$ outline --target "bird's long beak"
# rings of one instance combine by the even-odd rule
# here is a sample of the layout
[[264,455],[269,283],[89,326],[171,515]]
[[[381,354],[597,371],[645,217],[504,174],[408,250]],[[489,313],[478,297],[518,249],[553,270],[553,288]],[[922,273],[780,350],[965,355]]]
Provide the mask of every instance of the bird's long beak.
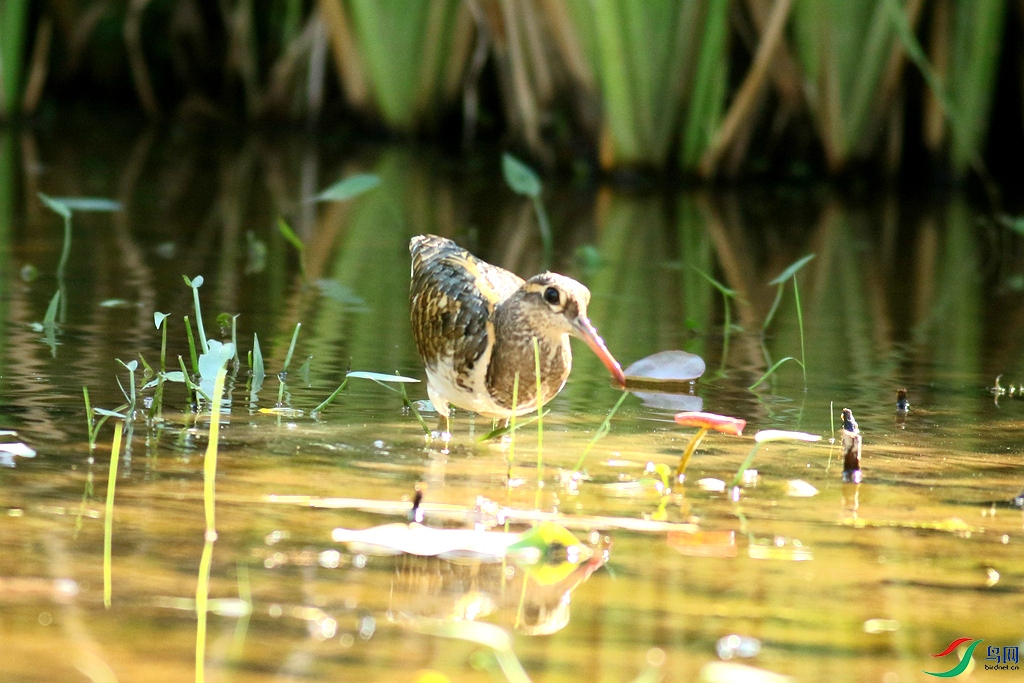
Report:
[[583,340],[598,357],[609,371],[619,387],[625,388],[625,377],[620,365],[611,354],[594,327],[586,317],[578,315],[573,324],[573,328],[576,336]]

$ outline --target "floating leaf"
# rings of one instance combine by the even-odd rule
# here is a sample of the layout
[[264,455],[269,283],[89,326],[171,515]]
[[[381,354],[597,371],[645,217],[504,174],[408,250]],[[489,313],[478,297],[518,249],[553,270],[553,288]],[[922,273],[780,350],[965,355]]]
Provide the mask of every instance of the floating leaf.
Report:
[[803,432],[771,429],[758,431],[754,436],[755,441],[759,443],[781,440],[797,440],[809,442],[819,441],[822,436]]
[[667,350],[650,355],[631,364],[624,371],[629,389],[637,388],[667,391],[675,390],[688,391],[692,381],[703,375],[706,369],[705,362],[700,356],[679,350]]
[[346,201],[373,189],[380,185],[381,181],[378,176],[371,174],[356,174],[343,179],[319,193],[312,199],[317,202],[330,201]]
[[815,254],[808,254],[795,262],[788,267],[778,276],[769,282],[770,285],[780,285],[792,277],[806,264],[815,257]]
[[820,492],[812,485],[806,481],[797,479],[787,482],[787,487],[786,492],[788,496],[795,497],[812,497]]
[[540,180],[536,173],[527,165],[509,153],[504,153],[502,157],[502,168],[505,180],[509,187],[518,194],[534,198],[539,196],[542,188]]

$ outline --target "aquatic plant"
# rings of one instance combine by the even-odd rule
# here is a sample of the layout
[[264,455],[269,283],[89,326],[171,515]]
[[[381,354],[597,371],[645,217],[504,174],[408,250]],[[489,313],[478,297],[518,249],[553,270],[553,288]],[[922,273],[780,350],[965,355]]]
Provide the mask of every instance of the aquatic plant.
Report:
[[675,422],[683,426],[699,427],[697,432],[690,439],[681,457],[675,473],[674,481],[681,483],[684,479],[686,468],[696,449],[709,430],[740,436],[746,424],[746,420],[718,414],[692,411],[677,413],[674,417]]
[[221,355],[213,386],[208,443],[204,458],[204,489],[203,496],[206,527],[204,537],[204,545],[200,561],[196,591],[195,606],[197,617],[195,660],[195,680],[200,683],[205,680],[204,664],[205,660],[207,618],[209,591],[209,581],[213,552],[213,544],[217,539],[215,511],[216,497],[215,485],[219,444],[219,429],[221,417],[221,408],[227,372],[226,368],[227,356]]
[[123,421],[117,421],[115,425],[108,476],[104,521],[103,579],[104,584],[103,595],[104,608],[110,609],[112,596],[112,540],[114,499],[117,475],[122,439]]
[[749,469],[761,444],[781,440],[795,440],[809,442],[820,441],[821,436],[804,432],[772,429],[758,431],[754,436],[755,445],[738,469],[730,485],[734,490],[734,496],[736,488],[740,486],[745,472]]
[[[797,362],[802,368],[805,391],[807,386],[805,340],[802,311],[796,274],[816,255],[808,254],[787,267],[781,274],[767,284],[777,286],[776,296],[762,326],[762,332],[766,332],[772,321],[782,299],[786,282],[792,280],[800,342],[801,358],[785,357],[776,362],[755,382],[748,389],[753,390],[767,379],[784,363],[791,360]],[[765,351],[767,360],[767,349]]]

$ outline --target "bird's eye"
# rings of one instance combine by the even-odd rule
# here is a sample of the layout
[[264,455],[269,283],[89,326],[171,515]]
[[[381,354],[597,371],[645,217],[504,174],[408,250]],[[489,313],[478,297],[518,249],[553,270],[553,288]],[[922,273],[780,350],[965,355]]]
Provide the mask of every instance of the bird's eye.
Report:
[[546,302],[552,305],[558,305],[560,301],[560,294],[557,288],[553,287],[549,287],[543,292],[543,297]]

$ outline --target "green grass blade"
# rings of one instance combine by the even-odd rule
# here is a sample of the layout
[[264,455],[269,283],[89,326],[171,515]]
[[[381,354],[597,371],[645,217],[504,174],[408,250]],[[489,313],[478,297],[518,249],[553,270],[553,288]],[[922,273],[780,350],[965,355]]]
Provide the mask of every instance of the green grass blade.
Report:
[[789,361],[793,361],[803,366],[803,363],[798,359],[788,356],[779,360],[752,385],[748,387],[748,390],[753,390],[761,384],[773,374],[780,366]]
[[[347,201],[378,187],[382,181],[379,176],[372,174],[356,174],[342,179],[319,193],[313,199],[317,202],[340,201]],[[285,235],[290,241],[298,239],[288,227],[291,237]],[[279,227],[283,220],[279,219]]]

